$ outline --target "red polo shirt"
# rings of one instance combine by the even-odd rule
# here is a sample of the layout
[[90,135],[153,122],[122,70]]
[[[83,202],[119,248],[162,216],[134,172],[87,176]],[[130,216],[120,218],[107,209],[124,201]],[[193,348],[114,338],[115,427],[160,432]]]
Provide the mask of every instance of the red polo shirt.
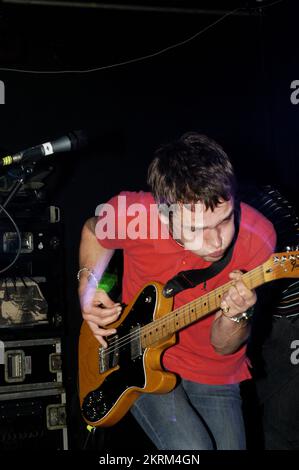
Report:
[[[123,249],[124,258],[123,301],[128,304],[140,289],[147,283],[153,281],[158,281],[164,284],[181,270],[200,269],[207,267],[212,264],[178,245],[171,237],[163,239],[161,233],[162,223],[158,221],[158,239],[149,238],[150,228],[150,207],[156,208],[154,199],[151,193],[143,192],[123,192],[119,194],[126,197],[126,208],[132,204],[142,204],[132,209],[131,215],[127,215],[124,204],[118,211],[117,195],[107,202],[113,206],[115,213],[115,237],[107,236],[98,240],[103,247],[111,249]],[[216,384],[237,383],[250,377],[246,355],[246,345],[242,346],[237,352],[229,355],[219,355],[210,344],[210,335],[211,325],[214,319],[214,314],[202,319],[179,332],[177,343],[166,350],[163,356],[163,366],[186,379],[201,383]],[[208,280],[205,287],[201,284],[194,288],[186,290],[175,296],[174,308],[179,307],[229,281],[228,274],[235,269],[251,270],[268,259],[275,247],[276,237],[272,224],[261,214],[247,204],[242,203],[239,234],[234,249],[232,259],[223,271],[213,278]],[[126,235],[124,228],[140,231],[140,227],[136,226],[136,214],[133,210],[137,210],[140,217],[147,221],[146,234],[143,230],[142,238],[132,239]]]

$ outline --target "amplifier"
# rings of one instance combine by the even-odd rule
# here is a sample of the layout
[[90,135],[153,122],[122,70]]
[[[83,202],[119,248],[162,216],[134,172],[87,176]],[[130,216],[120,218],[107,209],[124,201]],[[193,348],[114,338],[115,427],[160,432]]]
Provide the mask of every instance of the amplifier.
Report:
[[[26,219],[22,220],[14,219],[19,229],[21,241],[20,256],[14,265],[4,274],[10,276],[31,276],[40,275],[46,269],[56,277],[60,273],[64,255],[63,244],[63,228],[61,223],[44,223],[31,219]],[[13,226],[6,221],[1,221],[0,236],[0,246],[1,266],[2,268],[14,259],[19,247],[19,237]]]
[[22,392],[30,390],[36,390],[55,388],[62,385],[62,381],[61,338],[46,338],[44,339],[31,339],[19,341],[0,341],[0,394],[11,392]]
[[66,420],[66,397],[64,389],[60,388],[53,389],[43,389],[39,390],[0,394],[0,450],[13,450],[17,449],[32,450],[56,449],[57,450],[68,450],[68,436]]
[[[64,328],[63,321],[65,306],[65,276],[63,230],[61,222],[51,223],[43,223],[37,220],[27,219],[25,220],[16,220],[20,231],[21,241],[21,248],[19,257],[13,266],[2,274],[0,278],[0,329],[8,329],[6,333],[9,337],[9,329],[21,329],[28,326],[35,327],[47,324],[47,329],[52,328],[56,330]],[[0,254],[1,264],[0,269],[10,264],[14,258],[18,250],[19,238],[6,221],[0,227]],[[55,220],[59,220],[58,214]],[[1,331],[0,336],[5,334]],[[45,330],[46,326],[41,328]]]

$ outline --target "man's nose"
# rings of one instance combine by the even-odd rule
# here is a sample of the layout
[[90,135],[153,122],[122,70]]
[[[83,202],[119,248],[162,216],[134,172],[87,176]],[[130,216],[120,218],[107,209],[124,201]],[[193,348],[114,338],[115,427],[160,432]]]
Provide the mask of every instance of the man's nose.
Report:
[[220,230],[217,228],[213,228],[215,229],[209,229],[208,233],[207,234],[207,241],[210,246],[216,249],[217,249],[221,248],[222,244],[222,240],[220,234]]

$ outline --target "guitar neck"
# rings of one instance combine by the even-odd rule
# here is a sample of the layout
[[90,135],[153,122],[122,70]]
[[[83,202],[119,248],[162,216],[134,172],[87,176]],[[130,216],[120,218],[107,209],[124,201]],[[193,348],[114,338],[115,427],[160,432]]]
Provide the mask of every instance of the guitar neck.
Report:
[[[221,300],[224,293],[233,285],[233,280],[210,292],[176,309],[162,317],[142,327],[140,333],[142,348],[148,347],[161,340],[169,336],[213,312],[220,308]],[[263,265],[258,267],[246,273],[242,276],[242,280],[246,286],[251,290],[267,282],[264,276]]]

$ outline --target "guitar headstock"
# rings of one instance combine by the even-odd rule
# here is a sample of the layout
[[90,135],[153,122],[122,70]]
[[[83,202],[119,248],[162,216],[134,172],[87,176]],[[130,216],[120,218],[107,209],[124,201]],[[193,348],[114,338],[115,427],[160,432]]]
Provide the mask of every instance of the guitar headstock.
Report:
[[294,278],[299,277],[299,250],[297,250],[278,253],[273,253],[269,259],[262,265],[264,274],[265,282],[283,278]]

